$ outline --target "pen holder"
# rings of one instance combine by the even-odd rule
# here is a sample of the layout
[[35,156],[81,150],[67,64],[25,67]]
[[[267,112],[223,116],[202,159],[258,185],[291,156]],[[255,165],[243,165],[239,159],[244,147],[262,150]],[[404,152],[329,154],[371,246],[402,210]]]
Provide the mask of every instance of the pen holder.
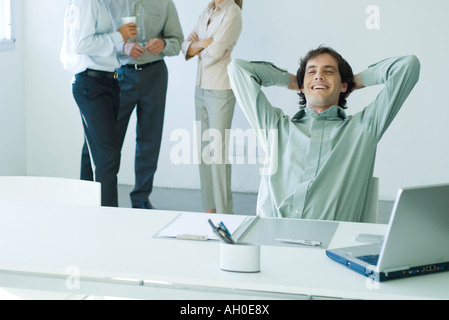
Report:
[[220,243],[220,268],[225,271],[252,273],[260,272],[260,246],[252,244],[244,243],[230,244],[224,243]]

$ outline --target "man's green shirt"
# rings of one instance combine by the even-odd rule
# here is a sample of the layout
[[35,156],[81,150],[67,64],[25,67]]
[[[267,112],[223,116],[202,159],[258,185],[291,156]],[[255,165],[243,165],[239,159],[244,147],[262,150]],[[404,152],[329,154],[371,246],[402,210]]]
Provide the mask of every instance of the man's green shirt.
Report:
[[347,221],[360,221],[371,187],[377,145],[384,133],[395,117],[419,78],[420,62],[414,55],[387,59],[371,66],[362,73],[362,83],[366,86],[384,84],[384,87],[375,100],[360,112],[352,116],[346,114],[344,110],[338,106],[333,106],[327,110],[318,114],[308,108],[301,110],[292,118],[285,115],[281,110],[272,106],[262,91],[262,87],[275,86],[288,87],[290,80],[290,74],[270,63],[235,60],[228,67],[232,87],[238,102],[257,135],[260,143],[267,155],[265,171],[262,176],[258,200],[258,215],[265,217],[279,217]]

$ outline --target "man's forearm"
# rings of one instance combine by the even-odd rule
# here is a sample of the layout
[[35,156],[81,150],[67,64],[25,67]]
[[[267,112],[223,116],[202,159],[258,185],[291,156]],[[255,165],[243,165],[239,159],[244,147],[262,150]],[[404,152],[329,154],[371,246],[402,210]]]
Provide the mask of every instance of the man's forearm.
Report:
[[359,74],[354,75],[353,82],[354,80],[355,85],[353,90],[356,90],[361,89],[365,87],[365,85],[363,85],[361,78],[361,73],[357,73]]
[[299,84],[298,86],[297,76],[293,74],[290,74],[290,83],[288,87],[289,90],[300,91]]

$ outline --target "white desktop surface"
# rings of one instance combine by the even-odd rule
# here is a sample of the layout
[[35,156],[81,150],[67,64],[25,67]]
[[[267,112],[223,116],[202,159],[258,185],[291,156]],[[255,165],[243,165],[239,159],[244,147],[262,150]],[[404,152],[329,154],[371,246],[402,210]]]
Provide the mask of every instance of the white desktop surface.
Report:
[[[252,274],[227,272],[220,270],[219,241],[200,241],[169,239],[156,239],[152,236],[174,219],[180,212],[84,206],[74,206],[31,203],[15,203],[0,201],[0,287],[12,287],[44,290],[87,293],[96,295],[151,299],[161,299],[268,298],[292,298],[323,297],[357,299],[449,299],[449,272],[406,279],[395,280],[378,284],[346,268],[326,257],[324,249],[314,249],[301,247],[265,246],[261,247],[261,272]],[[361,244],[354,241],[358,233],[385,234],[387,225],[351,223],[340,223],[329,248],[333,248]],[[74,266],[79,272],[79,288],[68,288],[66,282]]]

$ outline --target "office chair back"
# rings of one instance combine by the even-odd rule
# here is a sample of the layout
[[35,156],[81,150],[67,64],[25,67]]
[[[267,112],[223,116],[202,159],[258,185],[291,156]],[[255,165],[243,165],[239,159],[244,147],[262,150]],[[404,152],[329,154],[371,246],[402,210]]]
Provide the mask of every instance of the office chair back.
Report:
[[[0,200],[7,200],[20,202],[25,201],[44,203],[75,204],[84,205],[101,206],[101,183],[71,179],[46,177],[18,176],[0,176]],[[0,288],[0,299],[14,300],[18,299],[33,300],[79,300],[86,299],[89,295],[81,294],[77,294],[41,291],[37,290],[19,289],[10,288],[6,289]]]
[[378,223],[379,219],[379,178],[377,177],[373,177],[371,188],[371,190],[366,207],[366,209],[362,214],[362,216],[360,222],[367,223]]

